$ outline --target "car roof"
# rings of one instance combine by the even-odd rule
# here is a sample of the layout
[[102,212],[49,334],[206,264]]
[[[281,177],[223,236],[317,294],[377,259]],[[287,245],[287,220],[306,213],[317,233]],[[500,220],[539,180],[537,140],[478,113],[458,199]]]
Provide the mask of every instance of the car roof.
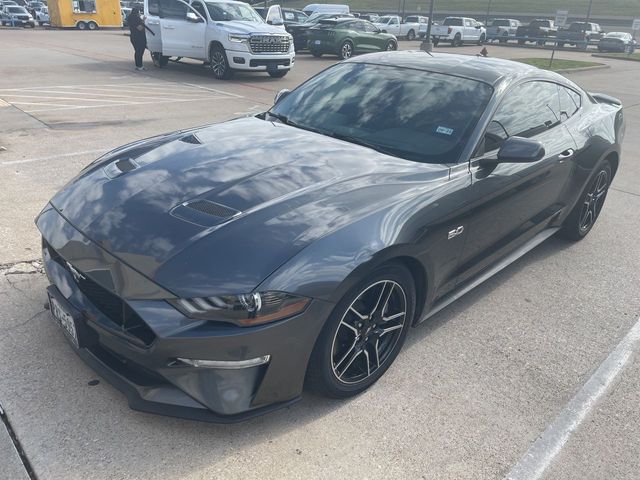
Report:
[[514,81],[521,77],[532,76],[545,78],[563,83],[568,83],[560,75],[519,62],[496,58],[444,53],[434,53],[430,54],[420,51],[396,51],[370,54],[352,58],[347,62],[362,63],[368,63],[409,68],[462,77],[480,81],[495,86],[501,83]]

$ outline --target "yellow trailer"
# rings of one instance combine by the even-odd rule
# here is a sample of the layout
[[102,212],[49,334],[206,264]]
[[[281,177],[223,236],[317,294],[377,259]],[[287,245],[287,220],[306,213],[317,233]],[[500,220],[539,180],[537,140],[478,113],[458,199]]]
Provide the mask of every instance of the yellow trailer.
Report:
[[54,27],[62,27],[94,30],[101,27],[122,27],[122,16],[119,0],[48,0],[48,7],[51,24]]

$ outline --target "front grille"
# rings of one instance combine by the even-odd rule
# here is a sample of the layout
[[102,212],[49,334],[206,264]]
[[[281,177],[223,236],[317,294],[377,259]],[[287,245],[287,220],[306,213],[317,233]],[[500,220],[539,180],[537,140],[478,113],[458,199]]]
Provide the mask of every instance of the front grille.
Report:
[[43,243],[53,261],[57,263],[70,273],[79,289],[92,305],[112,322],[118,330],[136,343],[148,346],[155,340],[155,334],[131,307],[122,299],[114,293],[94,281],[87,275],[83,274],[84,278],[79,277],[72,272],[66,260],[49,244],[43,238]]
[[288,36],[280,35],[255,35],[250,38],[249,44],[252,53],[287,53],[290,49],[290,39]]

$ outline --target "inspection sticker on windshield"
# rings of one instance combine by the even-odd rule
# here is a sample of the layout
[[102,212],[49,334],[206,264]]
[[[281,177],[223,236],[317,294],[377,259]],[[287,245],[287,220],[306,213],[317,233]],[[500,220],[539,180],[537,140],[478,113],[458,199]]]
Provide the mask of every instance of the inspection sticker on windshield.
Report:
[[436,130],[436,133],[440,134],[449,135],[449,136],[453,134],[454,130],[454,129],[442,126],[438,126]]

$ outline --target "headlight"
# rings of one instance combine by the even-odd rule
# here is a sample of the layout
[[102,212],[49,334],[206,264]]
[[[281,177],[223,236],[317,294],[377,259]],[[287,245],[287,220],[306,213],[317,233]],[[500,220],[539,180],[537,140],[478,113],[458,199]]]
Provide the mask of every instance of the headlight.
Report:
[[248,41],[249,39],[249,35],[235,34],[229,34],[229,41],[231,42],[244,43]]
[[190,318],[230,322],[243,326],[253,326],[280,320],[303,312],[310,302],[309,298],[290,294],[283,292],[275,292],[274,291],[236,295],[219,296],[172,300],[168,301],[179,311]]

